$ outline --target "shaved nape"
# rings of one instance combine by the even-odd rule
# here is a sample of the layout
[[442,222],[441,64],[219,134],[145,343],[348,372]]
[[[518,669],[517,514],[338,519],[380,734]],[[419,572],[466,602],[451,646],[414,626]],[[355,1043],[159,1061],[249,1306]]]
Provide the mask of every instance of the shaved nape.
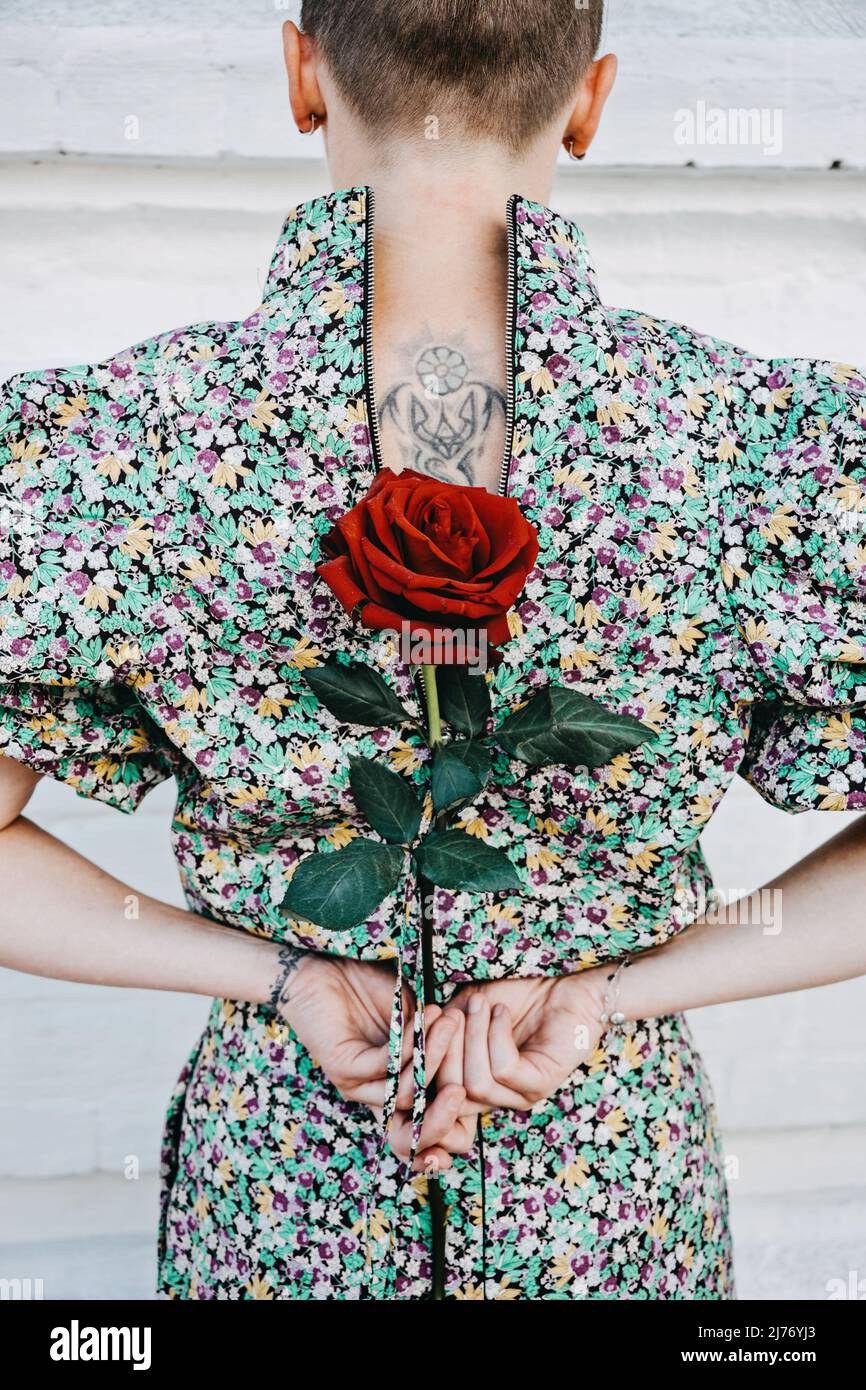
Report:
[[518,154],[567,106],[581,77],[595,57],[602,29],[603,0],[302,0],[302,29],[316,41],[342,96],[371,132],[382,140],[398,134],[416,134],[432,139],[448,136],[494,139]]

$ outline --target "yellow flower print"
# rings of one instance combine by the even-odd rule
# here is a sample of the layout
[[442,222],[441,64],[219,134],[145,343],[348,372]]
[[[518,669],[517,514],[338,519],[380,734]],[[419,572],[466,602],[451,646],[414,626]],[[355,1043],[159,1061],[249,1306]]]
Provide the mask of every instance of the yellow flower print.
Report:
[[554,1177],[554,1182],[564,1186],[570,1191],[585,1186],[588,1180],[590,1169],[589,1165],[583,1156],[579,1155],[574,1161],[558,1171]]
[[585,471],[577,467],[565,466],[555,470],[553,477],[554,482],[557,486],[577,488],[584,493],[587,497],[591,496],[591,486]]
[[662,598],[649,583],[643,586],[636,584],[630,590],[630,600],[636,604],[638,612],[651,616],[660,612],[662,608]]
[[[252,470],[237,462],[231,463],[223,456],[213,469],[212,480],[214,487],[227,487],[235,491],[241,477],[249,475]],[[262,427],[253,425],[258,429]],[[255,422],[251,418],[251,423]]]
[[228,1188],[235,1180],[231,1162],[228,1158],[224,1158],[217,1166],[214,1171],[214,1179],[218,1186]]
[[738,449],[733,439],[728,436],[724,436],[720,439],[717,449],[717,457],[720,462],[731,462],[740,457],[742,451]]
[[587,814],[586,820],[591,828],[606,836],[616,833],[618,829],[616,821],[603,809],[598,810],[590,809]]
[[139,644],[134,641],[124,641],[116,648],[109,644],[104,648],[104,656],[113,665],[117,667],[128,664],[134,664],[141,660],[141,652]]
[[312,644],[312,640],[304,635],[295,645],[288,659],[287,665],[295,669],[304,670],[319,666],[322,653],[320,648]]
[[557,836],[562,833],[562,829],[561,825],[550,817],[535,817],[535,823],[536,829],[539,834],[544,834],[550,836]]
[[193,713],[203,710],[208,707],[208,698],[206,688],[197,688],[191,685],[184,692],[181,698],[176,702],[181,708]]
[[249,1112],[241,1090],[236,1086],[229,1097],[228,1106],[234,1121],[243,1122],[249,1117]]
[[192,582],[201,579],[213,577],[219,574],[220,566],[219,561],[209,556],[201,556],[195,558],[186,568],[181,569],[181,574]]
[[288,1161],[294,1158],[295,1154],[297,1136],[301,1128],[300,1122],[292,1125],[284,1127],[280,1132],[279,1139],[280,1154],[283,1159]]
[[699,795],[694,798],[689,808],[691,815],[691,823],[696,824],[701,824],[709,820],[713,813],[718,800],[718,795]]
[[521,913],[513,907],[503,904],[494,904],[487,909],[486,917],[489,922],[519,928],[522,924],[523,918]]
[[120,553],[133,557],[144,556],[151,552],[153,537],[153,531],[142,518],[133,518],[129,523],[125,538],[119,545]]
[[257,708],[257,714],[261,717],[266,718],[270,717],[277,718],[282,718],[284,710],[293,704],[294,700],[288,697],[278,697],[274,695],[264,695],[261,699]]
[[665,521],[660,523],[655,533],[653,544],[653,554],[656,559],[663,561],[676,551],[678,540],[674,523]]
[[258,804],[264,801],[267,795],[265,789],[258,785],[243,785],[234,792],[227,799],[228,803],[238,809]]
[[[21,437],[12,441],[10,448],[11,457],[17,463],[39,463],[47,454],[47,447],[44,440],[38,439],[30,439]],[[16,470],[17,476],[22,476],[25,470]]]
[[420,754],[420,750],[402,739],[398,739],[390,750],[388,755],[394,770],[402,773],[413,772],[420,768],[425,760]]
[[599,654],[583,646],[578,646],[568,653],[564,652],[560,657],[560,669],[564,671],[582,670],[599,661]]
[[466,1285],[456,1291],[454,1295],[455,1300],[464,1301],[484,1301],[484,1292],[482,1286],[468,1282]]
[[210,1204],[206,1193],[200,1193],[193,1205],[193,1210],[200,1220],[206,1219],[210,1212]]
[[349,304],[344,287],[335,281],[325,289],[320,298],[321,311],[328,317],[338,321],[344,319],[349,308]]
[[524,629],[523,623],[516,611],[512,609],[506,615],[506,620],[510,636],[513,640],[517,640],[523,635]]
[[656,1212],[652,1221],[647,1228],[647,1233],[653,1238],[664,1242],[667,1238],[670,1232],[670,1228],[668,1220],[666,1216],[663,1212]]
[[705,640],[706,636],[701,627],[702,619],[694,619],[686,618],[680,625],[676,635],[670,639],[670,650],[672,654],[685,653],[691,653],[699,643]]
[[660,860],[660,856],[656,852],[659,847],[655,842],[651,842],[632,852],[627,862],[629,868],[649,873]]
[[615,425],[623,425],[627,420],[629,415],[635,413],[635,407],[618,396],[612,398],[606,406],[599,405],[596,412],[597,422],[602,426]]
[[499,1286],[498,1291],[487,1297],[497,1301],[512,1301],[522,1298],[522,1293],[519,1288],[510,1286],[510,1277],[505,1277]]
[[458,822],[455,827],[463,830],[468,834],[473,836],[481,840],[487,840],[489,837],[489,829],[485,821],[480,817],[473,817],[472,819]]
[[552,395],[555,389],[553,377],[547,368],[542,366],[533,372],[520,373],[519,380],[523,382],[529,380],[533,393],[537,395]]
[[845,712],[828,717],[820,736],[828,749],[837,750],[845,750],[848,746],[853,731],[850,712]]
[[847,798],[845,793],[832,790],[828,787],[823,786],[818,788],[818,792],[822,795],[822,799],[818,806],[818,810],[843,811],[847,809]]
[[358,835],[358,831],[352,828],[347,823],[342,822],[331,829],[325,836],[326,841],[336,849],[341,849],[346,847]]
[[[249,423],[256,430],[260,432],[273,429],[276,419],[276,402],[269,397],[267,389],[263,388],[257,395],[253,409],[249,417]],[[237,471],[248,472],[246,469]]]
[[610,1135],[614,1146],[619,1145],[620,1137],[628,1128],[628,1122],[621,1107],[616,1107],[604,1117],[603,1124]]
[[359,399],[346,405],[342,429],[347,432],[356,425],[368,425],[368,417],[366,404],[363,399]]
[[90,610],[98,610],[105,613],[109,611],[110,602],[119,600],[121,596],[120,592],[97,584],[91,584],[84,598],[84,608]]
[[101,781],[109,782],[114,780],[120,771],[120,766],[118,762],[107,754],[94,762],[93,767],[94,772],[97,778]]
[[[543,847],[533,853],[527,853],[526,858],[526,864],[529,871],[548,870],[562,860],[562,853]],[[473,831],[467,827],[469,834]]]
[[249,1294],[251,1299],[258,1300],[274,1300],[274,1292],[267,1276],[259,1276],[257,1273],[244,1287]]
[[54,422],[58,427],[67,428],[81,417],[88,407],[87,400],[84,395],[76,395],[57,407],[54,418]]
[[242,525],[238,528],[241,535],[253,546],[258,546],[266,543],[270,543],[279,548],[285,548],[286,539],[277,529],[273,521],[258,518],[253,525]]
[[866,662],[866,654],[862,645],[851,639],[846,639],[839,651],[836,655],[834,659],[838,661],[858,664]]
[[631,1071],[638,1067],[643,1060],[641,1049],[634,1035],[626,1033],[618,1060],[619,1066],[626,1071]]
[[116,455],[108,454],[94,467],[94,472],[99,475],[108,477],[112,483],[117,483],[123,476],[133,474],[135,470],[131,464],[121,461]]
[[[633,770],[628,753],[623,753],[615,756],[608,765],[605,774],[605,782],[610,788],[617,789],[627,785],[633,776]],[[647,722],[644,718],[643,722]]]
[[770,398],[766,406],[766,413],[768,416],[773,414],[776,409],[784,410],[788,408],[793,392],[793,387],[789,385],[784,387],[774,389],[770,394]]
[[555,1281],[555,1287],[560,1290],[564,1288],[575,1279],[576,1275],[571,1262],[576,1250],[575,1246],[570,1246],[567,1252],[557,1256],[551,1261],[550,1269]]
[[709,403],[704,394],[707,388],[694,385],[686,399],[685,406],[686,413],[697,419],[702,419],[704,414],[708,407]]
[[199,361],[203,362],[215,360],[219,354],[216,346],[211,342],[206,339],[202,339],[190,353],[190,358],[195,361]]
[[626,379],[632,374],[630,366],[624,357],[618,352],[613,354],[607,353],[604,354],[605,365],[608,375],[613,375],[622,380]]
[[347,206],[347,219],[349,223],[356,223],[364,221],[366,214],[366,205],[367,203],[366,194],[361,194],[350,200]]
[[778,507],[768,522],[759,529],[759,534],[773,544],[787,544],[792,538],[799,524],[796,515],[792,515],[793,508],[787,503]]

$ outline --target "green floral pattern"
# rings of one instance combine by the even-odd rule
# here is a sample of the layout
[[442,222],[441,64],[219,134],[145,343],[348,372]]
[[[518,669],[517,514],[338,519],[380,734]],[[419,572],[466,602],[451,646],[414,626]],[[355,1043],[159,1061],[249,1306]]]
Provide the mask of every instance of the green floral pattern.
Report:
[[[538,530],[541,548],[492,683],[491,731],[519,701],[555,679],[651,725],[657,737],[604,769],[529,771],[500,752],[492,781],[460,823],[491,844],[508,846],[523,881],[519,893],[435,893],[436,962],[444,997],[466,980],[575,971],[665,941],[705,910],[712,887],[698,837],[738,770],[774,805],[790,811],[866,807],[866,380],[853,366],[757,357],[678,325],[601,304],[584,236],[570,220],[520,197],[513,201],[515,434],[507,488]],[[200,324],[152,339],[99,364],[21,374],[5,384],[0,411],[0,751],[126,812],[166,776],[178,779],[172,843],[190,907],[235,928],[417,971],[418,903],[411,876],[355,931],[325,932],[280,914],[288,878],[307,852],[340,847],[363,828],[347,788],[350,755],[382,756],[423,793],[428,777],[424,747],[410,730],[346,727],[318,705],[301,673],[333,652],[375,664],[406,702],[417,695],[387,640],[356,627],[314,574],[323,534],[367,489],[377,469],[369,426],[372,386],[365,345],[371,216],[368,189],[354,188],[314,200],[292,212],[278,241],[261,306],[244,322]],[[449,1291],[456,1298],[732,1298],[726,1190],[712,1094],[682,1015],[650,1020],[594,1054],[555,1096],[527,1111],[486,1115],[476,1147],[442,1178],[449,1207]],[[425,1298],[430,1284],[426,1183],[391,1157],[371,1113],[341,1099],[290,1030],[253,1005],[217,999],[172,1097],[164,1135],[159,1287],[162,1298]],[[395,995],[392,1052],[403,1025]]]

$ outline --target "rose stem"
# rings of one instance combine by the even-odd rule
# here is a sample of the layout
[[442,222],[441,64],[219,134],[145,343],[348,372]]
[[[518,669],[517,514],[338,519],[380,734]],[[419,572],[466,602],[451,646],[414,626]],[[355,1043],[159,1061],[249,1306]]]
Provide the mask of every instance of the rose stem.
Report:
[[[428,1181],[428,1197],[431,1219],[432,1243],[432,1300],[439,1301],[445,1298],[445,1252],[447,1216],[442,1190],[438,1178],[430,1177]],[[436,1003],[435,965],[434,961],[432,924],[427,908],[428,894],[422,881],[421,888],[422,918],[422,959],[425,1005]],[[424,663],[422,667],[422,681],[428,720],[428,742],[432,751],[442,740],[442,732],[436,673],[436,666]],[[428,1099],[435,1097],[435,1078],[428,1088]],[[445,817],[438,816],[434,828],[439,829]]]

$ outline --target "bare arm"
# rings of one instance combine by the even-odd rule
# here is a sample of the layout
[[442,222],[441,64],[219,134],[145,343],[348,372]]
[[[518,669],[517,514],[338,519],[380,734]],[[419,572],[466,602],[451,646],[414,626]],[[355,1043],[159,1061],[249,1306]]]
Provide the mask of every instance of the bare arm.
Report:
[[20,815],[40,779],[29,769],[0,756],[0,934],[0,966],[80,982],[184,992],[268,1003],[280,969],[278,944],[225,927],[132,890]]
[[[28,769],[0,755],[0,967],[85,983],[181,992],[275,1005],[343,1097],[381,1111],[385,1098],[390,1021],[395,975],[392,964],[339,959],[314,952],[302,953],[139,894],[21,816],[40,778]],[[432,1155],[441,1169],[451,1165],[450,1153],[439,1145],[454,1123],[465,1093],[459,1084],[443,1085],[426,1115],[417,1169]],[[404,1031],[404,1065],[398,1113],[389,1138],[394,1151],[408,1158],[411,1129],[412,1077],[411,1070],[412,1026]],[[440,1016],[431,1020],[429,1036],[431,1075],[439,1065],[456,1024]],[[415,1003],[404,989],[404,1012],[410,1021]]]
[[866,818],[862,818],[749,898],[720,910],[713,918],[696,922],[666,943],[640,953],[618,976],[614,997],[606,998],[612,964],[557,978],[495,980],[462,988],[452,1003],[467,1016],[461,1046],[467,1096],[463,1111],[469,1114],[499,1106],[521,1109],[555,1093],[580,1062],[594,1051],[603,1033],[602,1014],[607,1003],[629,1020],[649,1019],[714,1004],[816,987],[866,974],[866,915],[862,909],[866,880]]
[[667,943],[641,955],[621,976],[620,1009],[631,1018],[650,1017],[714,1004],[820,986],[866,974],[866,818],[862,818],[768,884],[761,894],[721,909],[715,918],[694,924]]

